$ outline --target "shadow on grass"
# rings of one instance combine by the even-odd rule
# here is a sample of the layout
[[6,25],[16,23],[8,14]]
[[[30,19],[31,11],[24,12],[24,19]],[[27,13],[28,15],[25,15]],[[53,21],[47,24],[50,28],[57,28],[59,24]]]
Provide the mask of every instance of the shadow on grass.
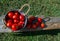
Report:
[[[56,29],[58,30],[46,30],[34,31],[22,32],[16,32],[12,34],[15,36],[31,36],[42,35],[58,35],[56,34],[60,33],[60,29]],[[47,21],[43,20],[44,23]],[[35,22],[35,21],[34,20],[34,22]]]
[[[56,34],[60,33],[60,29],[56,29],[58,30],[45,30],[35,31],[23,32],[18,32],[15,34],[14,32],[14,35],[19,36],[31,36],[42,35],[58,35]],[[47,21],[43,20],[44,23]]]
[[[55,29],[57,30],[46,30],[34,31],[22,32],[17,32],[17,34],[14,33],[15,36],[31,36],[42,35],[58,35],[56,34],[60,33],[60,29]],[[47,21],[43,20],[44,23]],[[46,25],[46,27],[47,27],[47,26]]]
[[31,32],[32,31],[28,32],[16,32],[18,33],[13,35],[17,36],[31,36],[42,35],[58,35],[56,34],[60,33],[60,30],[56,29],[58,30],[44,30]]

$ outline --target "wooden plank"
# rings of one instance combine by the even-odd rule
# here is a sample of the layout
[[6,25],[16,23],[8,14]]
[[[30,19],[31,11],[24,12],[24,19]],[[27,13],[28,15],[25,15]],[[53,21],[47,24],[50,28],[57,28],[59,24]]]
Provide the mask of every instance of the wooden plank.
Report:
[[50,21],[47,21],[46,23],[47,27],[42,30],[51,30],[56,29],[60,29],[60,17],[51,17]]
[[[25,28],[18,31],[14,31],[17,32],[22,32],[29,31],[33,31],[46,30],[51,30],[56,29],[60,29],[60,17],[50,17],[50,20],[46,22],[44,23],[46,23],[46,27],[43,29],[42,30],[39,26],[37,29],[27,29],[25,26]],[[12,32],[12,30],[7,28],[6,29],[2,28],[4,24],[3,23],[0,19],[0,32]]]

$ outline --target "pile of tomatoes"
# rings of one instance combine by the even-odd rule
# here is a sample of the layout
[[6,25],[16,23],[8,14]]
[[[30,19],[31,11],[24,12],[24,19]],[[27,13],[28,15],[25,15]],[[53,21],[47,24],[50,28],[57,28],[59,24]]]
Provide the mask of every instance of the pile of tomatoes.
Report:
[[22,13],[21,15],[18,11],[9,11],[7,15],[6,14],[5,19],[6,23],[5,23],[7,27],[11,28],[13,32],[14,31],[18,30],[22,28],[23,28],[24,23],[25,19],[25,17]]
[[[9,11],[5,17],[5,23],[8,28],[12,29],[12,31],[16,31],[22,29],[24,25],[25,21],[25,16],[19,12],[17,11]],[[30,29],[32,29],[30,28],[35,29],[39,26],[40,28],[44,28],[45,26],[45,25],[42,20],[42,18],[39,18],[32,16],[30,17],[29,17],[27,21],[26,28]]]
[[30,17],[29,17],[27,25],[28,30],[29,29],[32,28],[30,29],[35,29],[39,27],[42,28],[46,27],[45,26],[44,22],[43,24],[43,19],[41,18],[36,17],[32,16]]

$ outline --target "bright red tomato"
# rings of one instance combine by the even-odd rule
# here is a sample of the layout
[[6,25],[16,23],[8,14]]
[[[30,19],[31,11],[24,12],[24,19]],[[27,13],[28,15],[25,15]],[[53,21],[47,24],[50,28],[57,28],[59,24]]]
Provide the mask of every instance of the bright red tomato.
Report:
[[41,18],[40,18],[38,18],[38,22],[40,22],[41,24],[42,20]]
[[13,18],[14,12],[10,11],[9,13],[8,11],[8,16],[9,18]]
[[34,29],[38,28],[37,27],[36,24],[33,24],[32,27]]
[[12,25],[11,21],[10,23],[9,21],[6,25],[8,26],[6,27],[11,27]]
[[15,11],[15,15],[19,16],[21,14],[17,11]]
[[18,29],[17,24],[13,24],[12,27],[12,31],[17,31]]
[[45,24],[43,23],[41,23],[41,28],[44,28],[45,26]]
[[19,21],[20,20],[14,19],[14,23],[18,23]]
[[21,21],[24,21],[25,18],[24,15],[20,15],[19,17]]
[[21,26],[25,23],[22,21],[21,21],[17,24],[20,26]]
[[19,16],[15,15],[14,14],[13,19],[18,19],[18,17]]

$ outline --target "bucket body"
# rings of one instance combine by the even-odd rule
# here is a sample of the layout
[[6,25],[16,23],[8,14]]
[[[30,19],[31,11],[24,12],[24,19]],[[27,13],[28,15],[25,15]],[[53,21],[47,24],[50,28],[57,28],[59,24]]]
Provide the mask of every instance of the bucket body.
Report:
[[[27,19],[28,19],[27,15],[23,14],[25,13],[18,10],[10,10],[13,11],[18,11],[20,13],[18,14],[24,15],[25,20],[24,18],[24,24],[22,28],[16,31],[19,31],[25,28],[25,27],[27,23]],[[6,21],[7,17],[6,19],[7,14],[6,14],[3,21],[5,26],[8,28],[10,28],[6,26]]]

